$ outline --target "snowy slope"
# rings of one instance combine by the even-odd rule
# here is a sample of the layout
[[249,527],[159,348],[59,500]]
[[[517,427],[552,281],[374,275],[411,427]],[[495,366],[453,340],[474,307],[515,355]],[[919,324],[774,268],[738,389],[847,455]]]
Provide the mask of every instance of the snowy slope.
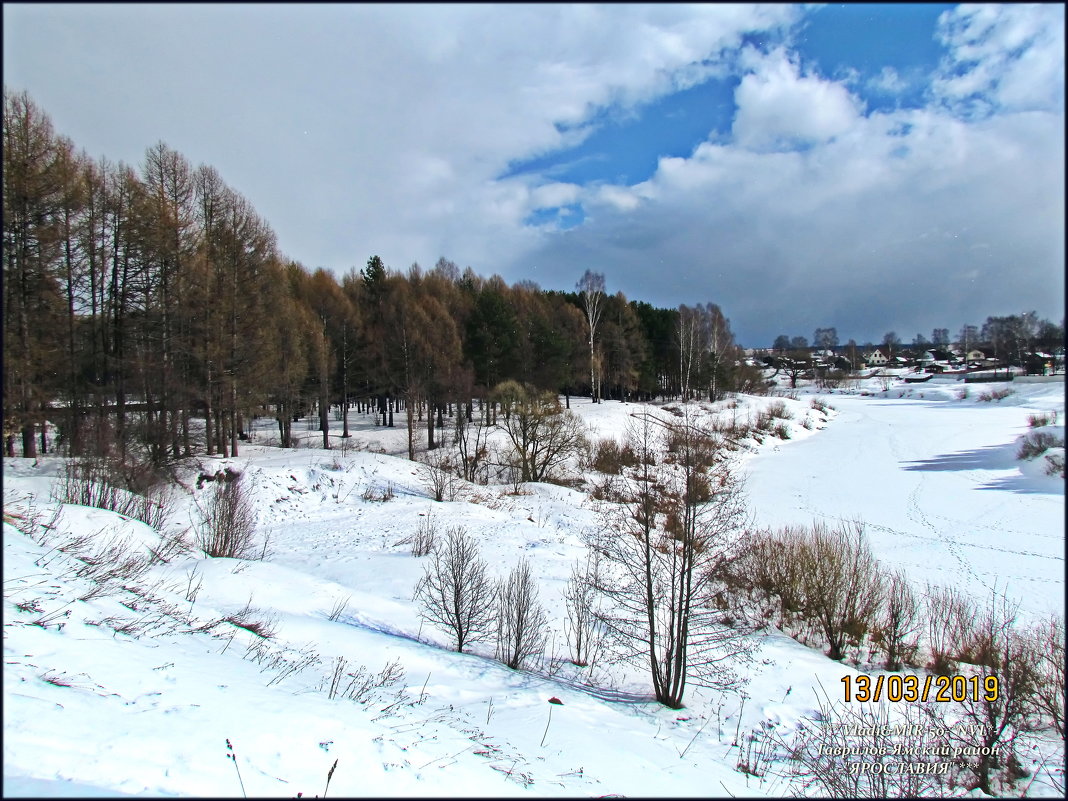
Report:
[[[217,796],[323,794],[331,765],[330,795],[420,796],[611,795],[701,796],[790,794],[784,778],[737,771],[748,733],[770,724],[786,733],[818,711],[817,693],[861,672],[773,631],[763,635],[738,693],[690,692],[685,710],[670,711],[650,701],[648,679],[634,668],[577,668],[566,661],[562,593],[573,563],[585,555],[582,533],[601,524],[594,503],[582,492],[551,485],[526,485],[518,496],[505,487],[465,487],[458,501],[434,503],[417,466],[405,459],[403,429],[380,429],[364,418],[352,425],[358,443],[393,454],[303,448],[285,451],[264,444],[269,428],[235,460],[200,460],[208,473],[227,465],[241,470],[256,499],[260,531],[270,535],[265,561],[208,559],[194,551],[148,569],[132,592],[113,582],[103,593],[58,546],[83,533],[92,548],[121,540],[140,555],[159,545],[157,532],[106,511],[65,506],[53,521],[48,487],[63,473],[61,459],[4,460],[4,792],[51,795],[133,794]],[[1027,609],[1063,608],[1063,482],[1027,474],[1004,458],[1033,410],[1064,410],[1064,386],[1032,385],[995,404],[924,386],[927,397],[893,397],[907,388],[866,395],[821,394],[838,409],[825,414],[812,409],[805,391],[787,400],[789,441],[767,436],[743,458],[754,519],[764,525],[861,515],[880,559],[905,565],[914,579],[1016,587],[1032,576]],[[442,632],[423,624],[411,596],[425,564],[402,542],[428,514],[444,527],[462,525],[476,538],[493,575],[504,575],[522,555],[530,557],[553,631],[550,657],[530,672],[514,672],[493,659],[492,645],[478,644],[458,655]],[[332,672],[341,658],[346,672],[372,678],[395,660],[404,671],[398,683],[371,689],[361,701],[329,697]],[[629,415],[645,407],[615,402],[593,405],[580,399],[572,403],[595,437],[621,437]],[[745,398],[703,407],[703,414],[748,420],[779,398]],[[213,487],[196,488],[192,469],[172,523],[176,530],[189,525]],[[232,623],[212,623],[226,617],[266,623],[274,634],[266,640]],[[1030,792],[1050,795],[1049,785],[1037,781]],[[35,511],[51,530],[28,524]],[[391,500],[367,500],[388,487]],[[312,444],[320,435],[309,428],[301,437]],[[227,738],[238,760],[227,759]]]

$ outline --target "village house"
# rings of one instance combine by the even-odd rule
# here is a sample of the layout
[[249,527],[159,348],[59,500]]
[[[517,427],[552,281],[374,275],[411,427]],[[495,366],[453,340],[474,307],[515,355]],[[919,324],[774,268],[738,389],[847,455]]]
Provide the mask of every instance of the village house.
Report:
[[870,366],[883,366],[889,362],[889,358],[878,348],[877,348],[865,357],[865,361]]

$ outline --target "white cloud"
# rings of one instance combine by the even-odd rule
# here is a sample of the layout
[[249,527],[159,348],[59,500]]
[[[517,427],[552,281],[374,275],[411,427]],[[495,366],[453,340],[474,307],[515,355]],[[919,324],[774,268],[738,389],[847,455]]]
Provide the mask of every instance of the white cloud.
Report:
[[[196,163],[211,163],[274,225],[287,256],[342,271],[376,253],[400,270],[415,260],[429,267],[440,256],[514,280],[535,276],[545,287],[570,287],[585,268],[605,272],[611,286],[655,303],[718,301],[750,345],[782,332],[810,336],[813,324],[836,325],[842,337],[867,335],[865,325],[906,330],[976,321],[974,313],[1004,313],[1061,302],[1064,253],[1063,9],[963,7],[944,16],[941,29],[951,56],[939,71],[930,109],[869,114],[849,88],[857,83],[847,69],[837,81],[802,71],[790,52],[742,47],[744,33],[789,27],[804,10],[784,5],[313,6],[133,6],[70,6],[61,15],[15,3],[5,9],[5,81],[34,95],[62,130],[96,155],[138,163],[145,147],[161,137]],[[741,69],[732,136],[717,135],[685,157],[661,157],[654,176],[635,186],[568,184],[550,171],[498,178],[509,166],[581,142],[607,107],[622,113],[721,71]],[[523,225],[533,211],[582,204],[587,220],[577,227]],[[981,119],[960,113],[960,103],[981,92],[992,115]],[[887,68],[876,80],[888,92],[903,78]],[[54,75],[49,92],[39,92],[34,80]]]
[[596,188],[590,199],[594,202],[600,202],[606,204],[619,211],[633,211],[641,204],[641,198],[638,192],[631,188],[613,185],[601,185]]
[[738,108],[732,131],[737,142],[749,148],[764,149],[824,142],[849,130],[856,122],[863,109],[861,102],[840,83],[800,74],[797,66],[782,49],[767,56],[750,56],[747,60],[754,70],[743,77],[734,95]]
[[1032,308],[1058,321],[1063,315],[1064,116],[1052,113],[1020,113],[970,123],[940,109],[881,111],[854,120],[847,132],[802,151],[755,151],[735,143],[704,143],[688,158],[662,159],[654,177],[635,187],[599,187],[599,196],[645,197],[640,209],[623,203],[601,210],[594,221],[532,255],[537,264],[567,263],[567,253],[595,253],[611,285],[664,306],[711,300],[720,303],[747,345],[767,345],[777,333],[810,335],[815,325],[835,325],[843,337],[878,337],[884,329],[919,330],[982,322],[980,315],[1013,313]]
[[869,80],[868,86],[877,91],[886,94],[899,94],[908,88],[908,84],[898,73],[893,67],[884,66],[878,75]]
[[942,14],[939,20],[939,37],[949,51],[932,86],[933,95],[960,113],[988,113],[993,110],[1011,111],[1063,109],[1065,40],[1064,31],[1064,6],[1060,4],[1014,5],[963,5]]
[[573,203],[578,199],[580,190],[579,185],[568,183],[552,183],[536,187],[531,193],[531,203],[532,209],[550,208],[557,207]]

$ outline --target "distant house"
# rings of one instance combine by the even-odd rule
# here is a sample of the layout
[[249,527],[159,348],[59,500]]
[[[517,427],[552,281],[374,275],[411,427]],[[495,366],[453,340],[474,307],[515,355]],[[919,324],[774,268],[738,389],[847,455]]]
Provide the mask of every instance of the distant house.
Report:
[[973,349],[967,352],[966,359],[969,362],[973,362],[982,361],[986,358],[984,353],[976,349]]
[[918,364],[922,366],[932,365],[936,361],[936,357],[934,351],[930,350],[926,350],[917,360]]
[[865,361],[870,366],[881,366],[887,364],[889,360],[888,356],[883,353],[880,349],[877,348],[867,355]]

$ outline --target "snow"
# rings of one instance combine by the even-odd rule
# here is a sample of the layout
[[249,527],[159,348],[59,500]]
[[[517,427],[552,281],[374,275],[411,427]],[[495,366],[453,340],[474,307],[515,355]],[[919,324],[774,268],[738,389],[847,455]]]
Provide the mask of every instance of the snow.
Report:
[[[92,551],[125,541],[133,553],[148,554],[161,543],[160,532],[111,512],[51,502],[49,489],[63,474],[62,458],[4,459],[4,794],[50,796],[153,795],[308,797],[326,792],[327,773],[338,760],[328,788],[331,796],[789,795],[784,778],[739,773],[739,740],[766,722],[785,733],[816,714],[822,689],[836,693],[842,676],[873,671],[836,662],[774,630],[762,636],[742,694],[691,689],[685,710],[669,710],[652,701],[647,679],[638,669],[579,668],[566,661],[563,592],[573,564],[587,553],[582,534],[601,524],[595,503],[583,492],[548,484],[483,487],[464,484],[456,501],[433,502],[418,464],[407,461],[402,414],[393,430],[351,413],[353,437],[345,449],[320,450],[311,423],[294,425],[302,447],[286,451],[270,445],[270,420],[235,459],[204,458],[184,476],[169,534],[189,527],[214,485],[195,486],[196,476],[229,466],[240,471],[257,504],[259,531],[270,536],[264,560],[209,559],[196,550],[153,567],[138,582],[139,594],[114,586],[95,594],[93,578],[74,574],[81,563],[56,547],[74,535],[88,535]],[[971,384],[967,398],[952,377],[910,386],[873,377],[847,390],[819,391],[803,385],[792,398],[745,397],[693,407],[722,419],[750,420],[774,402],[786,405],[788,441],[770,435],[741,456],[754,525],[862,519],[879,560],[904,567],[913,581],[956,585],[983,599],[994,587],[1020,599],[1027,614],[1064,610],[1064,481],[1014,457],[1030,413],[1055,411],[1064,419],[1064,384]],[[553,630],[550,659],[528,672],[512,671],[495,660],[489,643],[456,654],[445,634],[422,623],[412,595],[428,557],[414,558],[404,539],[431,514],[442,528],[461,525],[476,538],[493,575],[504,576],[521,556],[529,556]],[[396,659],[405,673],[397,685],[377,688],[363,702],[329,697],[330,676],[338,659],[373,676]],[[571,399],[594,438],[622,437],[628,419],[648,406]],[[267,641],[229,622],[198,632],[196,627],[241,613],[274,629]],[[55,527],[32,538],[20,530],[33,513]],[[1007,387],[1015,392],[999,401],[979,401],[980,393]],[[822,413],[809,403],[816,394],[835,408]],[[1056,795],[1042,780],[1030,793]],[[364,498],[390,488],[390,501]],[[671,403],[655,407],[655,413],[671,417]]]

